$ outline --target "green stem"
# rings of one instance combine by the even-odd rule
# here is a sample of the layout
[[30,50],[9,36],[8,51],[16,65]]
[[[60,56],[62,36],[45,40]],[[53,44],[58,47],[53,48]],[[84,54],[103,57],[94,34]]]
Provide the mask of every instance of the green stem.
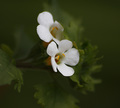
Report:
[[24,69],[37,69],[42,70],[40,69],[45,70],[51,70],[52,68],[48,66],[46,66],[42,64],[37,65],[30,63],[28,63],[16,62],[16,67]]

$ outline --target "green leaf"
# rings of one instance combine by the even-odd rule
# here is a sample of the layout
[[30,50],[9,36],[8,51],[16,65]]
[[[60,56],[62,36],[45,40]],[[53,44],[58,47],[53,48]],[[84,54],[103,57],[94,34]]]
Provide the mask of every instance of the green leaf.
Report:
[[70,77],[70,79],[74,82],[76,82],[78,87],[83,87],[82,83],[81,85],[80,82],[80,76],[78,71],[75,71],[75,74]]
[[93,78],[89,75],[82,75],[81,77],[84,82],[84,86],[85,87],[81,88],[81,92],[85,94],[86,94],[86,91],[90,91],[93,92],[95,88],[95,84],[98,84],[102,82],[100,81],[102,80]]
[[11,83],[14,79],[16,81],[15,88],[18,89],[19,93],[21,89],[21,87],[22,83],[23,85],[22,72],[12,64],[12,61],[10,57],[9,59],[9,56],[4,52],[0,49],[0,85],[11,84]]
[[10,48],[10,47],[5,44],[1,44],[0,46],[3,51],[7,53],[10,57],[13,57],[13,52]]
[[38,98],[38,104],[40,104],[45,108],[80,108],[75,104],[79,101],[71,95],[62,90],[58,85],[51,83],[53,84],[49,83],[51,84],[38,85],[35,87],[37,91],[34,96],[37,100]]
[[99,57],[97,57],[98,50],[96,46],[94,46],[91,44],[90,43],[90,42],[85,40],[81,45],[81,48],[84,49],[84,55],[81,56],[81,60],[82,59],[80,63],[81,64],[81,68],[80,70],[78,69],[80,72],[80,76],[81,82],[83,86],[84,87],[80,90],[84,93],[86,93],[86,91],[94,91],[95,85],[101,83],[101,80],[100,79],[96,79],[92,77],[93,73],[94,75],[95,73],[100,71],[102,67],[103,66],[97,63],[99,59]]
[[82,45],[81,43],[79,47],[84,50],[81,53],[81,49],[80,51],[80,61],[77,66],[74,67],[75,71],[75,74],[74,75],[70,77],[72,81],[76,82],[78,84],[75,87],[77,86],[77,88],[80,87],[80,89],[79,89],[82,93],[86,93],[88,91],[94,91],[95,85],[101,83],[101,80],[93,78],[92,75],[95,73],[100,71],[102,67],[102,65],[98,64],[97,61],[100,60],[97,56],[97,54],[98,50],[96,46],[91,45],[89,41],[83,41]]

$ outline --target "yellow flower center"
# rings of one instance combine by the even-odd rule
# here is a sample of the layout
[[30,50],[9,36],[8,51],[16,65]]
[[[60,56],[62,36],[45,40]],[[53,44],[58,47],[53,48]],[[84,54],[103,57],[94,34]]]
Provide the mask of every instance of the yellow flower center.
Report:
[[58,27],[54,26],[56,27],[52,27],[52,30],[51,28],[50,32],[52,35],[52,36],[56,38],[56,32],[58,31]]
[[65,54],[63,53],[62,54],[65,58]]
[[56,29],[57,30],[59,29],[56,27],[52,27],[52,30]]
[[66,56],[65,55],[63,52],[62,54],[58,54],[55,56],[55,60],[57,64],[60,64],[62,59]]

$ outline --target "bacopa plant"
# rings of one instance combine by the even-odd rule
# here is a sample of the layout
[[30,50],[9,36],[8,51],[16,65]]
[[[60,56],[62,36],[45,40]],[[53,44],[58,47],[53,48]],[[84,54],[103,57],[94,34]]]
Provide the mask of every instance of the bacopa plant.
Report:
[[[28,71],[32,71],[35,78],[34,85],[30,85],[35,88],[34,98],[38,100],[38,104],[45,108],[79,108],[80,104],[79,100],[80,100],[79,94],[84,94],[88,91],[94,91],[95,85],[100,83],[101,80],[92,77],[93,73],[97,72],[102,68],[101,64],[98,64],[98,60],[102,58],[97,56],[98,51],[97,47],[92,45],[89,41],[82,36],[83,28],[81,24],[80,19],[76,19],[71,16],[67,13],[62,10],[58,7],[54,10],[55,5],[47,4],[47,3],[43,5],[45,11],[38,13],[38,17],[36,18],[38,23],[36,31],[39,38],[37,42],[31,45],[31,43],[28,38],[24,39],[25,35],[22,34],[22,31],[18,32],[20,33],[22,38],[20,44],[21,45],[15,45],[17,50],[12,51],[10,47],[4,44],[1,45],[0,50],[0,86],[8,84],[9,85],[13,84],[15,88],[20,92],[23,84],[23,80],[24,72],[27,71],[27,75],[29,78],[29,73]],[[38,71],[38,74],[35,72]],[[26,83],[23,85],[26,86]]]

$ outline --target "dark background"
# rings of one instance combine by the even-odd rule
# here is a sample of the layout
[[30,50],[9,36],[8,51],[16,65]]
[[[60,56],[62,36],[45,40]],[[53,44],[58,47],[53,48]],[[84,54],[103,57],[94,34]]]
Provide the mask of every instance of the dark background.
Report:
[[[102,79],[102,84],[97,85],[96,88],[95,92],[91,93],[91,92],[86,95],[82,95],[80,100],[81,108],[116,108],[120,107],[119,101],[120,81],[120,73],[119,69],[120,65],[119,61],[120,49],[119,50],[120,42],[119,43],[120,36],[120,4],[119,0],[91,0],[87,1],[79,0],[58,0],[60,7],[67,12],[76,18],[81,18],[82,20],[82,24],[85,30],[84,31],[83,36],[86,37],[91,40],[91,42],[99,47],[99,55],[103,55],[104,57],[102,60],[103,68],[101,72],[97,74],[97,78],[98,77]],[[25,32],[35,41],[39,40],[38,39],[36,32],[36,27],[38,24],[36,20],[37,17],[39,13],[43,11],[42,5],[43,1],[44,0],[40,0],[32,1],[31,0],[27,1],[5,0],[7,1],[1,1],[0,4],[0,43],[4,43],[8,45],[12,48],[14,48],[14,33],[20,26],[24,27]],[[0,107],[3,108],[23,108],[27,107],[32,108],[39,108],[39,105],[36,104],[36,100],[33,97],[34,90],[30,86],[26,85],[25,84],[29,83],[30,78],[31,79],[34,80],[34,78],[32,79],[32,72],[30,72],[30,75],[29,80],[25,79],[27,76],[25,73],[24,76],[24,85],[21,93],[17,93],[17,91],[12,90],[8,87],[6,88],[10,89],[10,91],[6,90],[7,91],[0,91],[1,92],[0,97]]]

